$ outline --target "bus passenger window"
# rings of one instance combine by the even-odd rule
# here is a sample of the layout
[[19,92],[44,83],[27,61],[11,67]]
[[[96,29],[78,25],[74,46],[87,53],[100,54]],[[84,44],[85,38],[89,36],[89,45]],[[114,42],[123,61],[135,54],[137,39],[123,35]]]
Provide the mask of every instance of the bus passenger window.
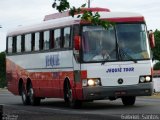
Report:
[[41,33],[37,32],[35,34],[35,39],[34,50],[37,51],[39,50],[39,44],[40,38],[40,34]]
[[18,53],[21,52],[21,35],[19,35],[18,37],[17,35],[16,48]]
[[49,49],[49,45],[50,33],[49,31],[44,31],[44,37],[43,35],[44,39],[44,50],[48,50]]
[[56,29],[55,31],[54,29],[54,48],[60,48],[60,45],[61,33],[60,29]]
[[8,37],[8,47],[7,51],[8,53],[12,53],[13,38],[12,37]]
[[27,52],[31,51],[31,34],[26,34],[25,37],[25,51]]
[[65,29],[64,27],[64,48],[69,48],[70,46],[70,40],[71,39],[70,35],[71,37],[70,32],[70,27],[66,27]]

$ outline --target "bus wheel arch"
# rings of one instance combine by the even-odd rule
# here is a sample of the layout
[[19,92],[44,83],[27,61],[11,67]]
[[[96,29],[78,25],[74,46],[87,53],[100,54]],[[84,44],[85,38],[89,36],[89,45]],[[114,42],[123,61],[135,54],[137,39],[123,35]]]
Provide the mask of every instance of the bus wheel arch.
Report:
[[28,77],[26,87],[27,89],[27,93],[29,98],[30,104],[36,106],[40,105],[41,98],[40,97],[36,97],[34,92],[33,87],[31,80],[31,78],[30,80]]
[[27,78],[26,87],[27,93],[28,93],[30,85],[32,85],[32,83],[30,78]]
[[22,93],[22,88],[24,84],[23,80],[24,79],[20,78],[18,84],[18,91],[20,96]]
[[18,85],[19,94],[21,97],[23,105],[29,105],[30,103],[29,99],[26,88],[24,82],[22,78],[20,78]]
[[80,108],[82,104],[82,101],[78,100],[77,100],[73,98],[72,87],[68,78],[67,77],[64,81],[64,85],[63,89],[64,93],[64,99],[67,104],[72,108]]
[[64,81],[63,87],[64,99],[64,100],[67,104],[69,101],[69,100],[68,96],[66,92],[67,92],[67,85],[70,85],[69,78],[67,76]]

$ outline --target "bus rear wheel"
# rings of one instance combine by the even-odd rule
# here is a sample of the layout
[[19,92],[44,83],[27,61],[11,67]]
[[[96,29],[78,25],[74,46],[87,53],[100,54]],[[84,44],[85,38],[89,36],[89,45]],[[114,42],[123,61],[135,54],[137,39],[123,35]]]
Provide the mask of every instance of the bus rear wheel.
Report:
[[22,84],[21,89],[21,96],[23,105],[29,105],[30,103],[29,97],[26,93],[25,89],[24,84]]
[[64,89],[64,99],[67,104],[72,108],[76,108],[77,109],[81,107],[82,103],[82,101],[73,99],[73,95],[72,92],[73,92],[71,88],[71,86],[69,82],[67,82]]
[[33,84],[30,84],[28,92],[28,94],[31,105],[37,106],[41,104],[40,103],[41,99],[39,97],[35,97],[34,92],[32,85]]
[[136,100],[136,97],[134,96],[124,96],[126,97],[122,97],[122,102],[125,106],[134,105]]

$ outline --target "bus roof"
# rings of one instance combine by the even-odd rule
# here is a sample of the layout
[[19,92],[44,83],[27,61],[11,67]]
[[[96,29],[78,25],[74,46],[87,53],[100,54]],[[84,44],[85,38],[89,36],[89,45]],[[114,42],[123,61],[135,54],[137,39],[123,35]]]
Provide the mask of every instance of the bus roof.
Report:
[[[52,16],[53,18],[52,20],[50,15],[49,19],[48,17],[45,17],[45,21],[39,24],[28,26],[25,27],[21,26],[17,28],[12,31],[8,32],[7,36],[21,35],[27,33],[36,32],[44,30],[47,30],[60,27],[73,25],[76,24],[81,24],[84,22],[79,19],[81,18],[77,18],[75,14],[75,16],[74,18],[70,16],[66,16],[62,17],[63,15],[56,18],[54,17],[56,16]],[[104,19],[113,22],[143,22],[145,21],[143,16],[142,15],[137,13],[121,12],[109,12],[109,9],[104,9],[100,12],[99,13],[102,19]],[[65,14],[63,13],[58,13],[61,14]]]
[[[65,11],[67,12],[60,13],[56,13],[48,15],[45,16],[44,21],[51,20],[59,18],[67,17],[70,16],[69,11]],[[97,8],[84,8],[80,9],[82,10],[81,14],[82,13],[85,11],[100,12],[110,12],[110,10],[106,8],[101,8],[95,7]]]

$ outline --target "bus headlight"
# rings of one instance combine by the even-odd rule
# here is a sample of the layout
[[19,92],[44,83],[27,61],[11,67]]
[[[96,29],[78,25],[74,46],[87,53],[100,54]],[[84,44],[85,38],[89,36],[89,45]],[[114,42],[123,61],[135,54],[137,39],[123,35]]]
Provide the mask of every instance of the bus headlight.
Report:
[[88,81],[88,85],[91,86],[93,86],[95,82],[94,81],[93,79],[89,79]]
[[82,85],[83,87],[88,86],[100,86],[101,84],[101,82],[99,78],[94,78],[90,79],[83,79],[82,81]]
[[140,81],[141,83],[145,82],[145,77],[140,77]]
[[152,81],[151,76],[140,76],[139,81],[140,83],[151,82]]
[[150,82],[151,81],[151,77],[150,76],[146,76],[146,78],[145,78],[147,82]]

